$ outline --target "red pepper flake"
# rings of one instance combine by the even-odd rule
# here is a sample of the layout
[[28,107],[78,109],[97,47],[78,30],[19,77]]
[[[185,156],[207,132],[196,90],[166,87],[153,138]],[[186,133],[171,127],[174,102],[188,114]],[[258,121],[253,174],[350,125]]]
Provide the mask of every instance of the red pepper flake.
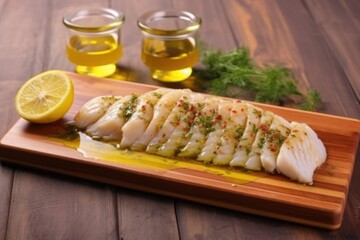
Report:
[[277,150],[277,146],[273,144],[271,144],[270,147],[270,151],[272,152],[276,152]]
[[241,103],[243,101],[239,100],[236,100],[237,103]]
[[267,133],[269,130],[269,126],[264,124],[260,124],[259,127],[264,133]]
[[142,105],[141,107],[142,111],[145,111],[146,109],[146,105]]
[[195,111],[195,107],[192,103],[189,109],[190,112],[194,112]]
[[223,120],[222,119],[222,114],[221,116],[220,114],[216,116],[216,120],[219,121]]
[[190,131],[190,127],[184,127],[183,130],[185,132],[189,132]]
[[192,122],[188,122],[188,127],[190,128],[192,126]]
[[233,111],[231,112],[236,114],[238,112],[235,110],[231,110]]

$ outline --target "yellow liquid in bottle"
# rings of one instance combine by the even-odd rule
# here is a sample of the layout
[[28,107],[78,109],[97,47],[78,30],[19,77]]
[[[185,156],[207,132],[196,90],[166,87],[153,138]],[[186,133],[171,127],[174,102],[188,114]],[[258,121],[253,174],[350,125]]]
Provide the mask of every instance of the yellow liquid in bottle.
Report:
[[181,81],[187,78],[191,75],[192,71],[192,67],[196,64],[199,58],[199,52],[196,48],[194,43],[190,39],[172,40],[160,40],[148,38],[145,38],[143,44],[142,55],[142,59],[145,65],[146,65],[150,68],[153,78],[161,81],[170,82],[174,82]]
[[122,54],[122,46],[111,36],[88,37],[80,36],[73,36],[70,40],[66,48],[68,59],[77,66],[75,70],[79,73],[93,76],[102,77],[108,76],[114,73],[116,69],[116,62],[121,58]]

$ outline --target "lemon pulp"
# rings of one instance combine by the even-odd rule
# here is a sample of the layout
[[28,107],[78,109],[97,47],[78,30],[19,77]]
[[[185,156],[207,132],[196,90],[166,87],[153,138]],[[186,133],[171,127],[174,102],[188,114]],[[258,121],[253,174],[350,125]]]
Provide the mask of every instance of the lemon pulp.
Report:
[[63,117],[71,107],[74,97],[74,88],[71,79],[64,72],[56,70],[50,70],[34,76],[23,84],[18,91],[15,100],[15,104],[16,110],[21,117],[31,122],[38,123],[48,123],[53,122]]

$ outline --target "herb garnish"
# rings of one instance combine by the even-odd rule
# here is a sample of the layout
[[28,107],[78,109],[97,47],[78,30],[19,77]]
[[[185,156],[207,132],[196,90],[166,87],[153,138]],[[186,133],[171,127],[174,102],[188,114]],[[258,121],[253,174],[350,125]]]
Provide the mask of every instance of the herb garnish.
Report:
[[215,129],[213,121],[213,116],[201,115],[198,118],[198,124],[202,126],[203,128],[204,134],[207,135],[211,132],[215,131]]
[[119,117],[123,117],[126,121],[133,115],[135,107],[138,101],[138,96],[133,94],[129,100],[125,102],[124,103],[122,107],[122,116]]
[[317,90],[309,89],[305,97],[305,101],[300,106],[301,109],[306,110],[313,111],[311,110],[316,109],[317,105],[321,102],[321,98],[319,92],[315,91]]
[[208,80],[206,87],[211,94],[220,95],[228,97],[242,97],[245,91],[253,95],[255,101],[279,105],[281,105],[283,99],[293,95],[298,95],[302,97],[300,108],[306,110],[315,110],[317,106],[321,101],[319,93],[315,90],[309,88],[306,94],[302,94],[297,87],[297,81],[288,69],[282,66],[270,66],[263,68],[256,64],[251,58],[248,48],[243,47],[227,52],[207,50],[203,46],[202,53],[202,63],[207,69],[198,72],[200,79]]

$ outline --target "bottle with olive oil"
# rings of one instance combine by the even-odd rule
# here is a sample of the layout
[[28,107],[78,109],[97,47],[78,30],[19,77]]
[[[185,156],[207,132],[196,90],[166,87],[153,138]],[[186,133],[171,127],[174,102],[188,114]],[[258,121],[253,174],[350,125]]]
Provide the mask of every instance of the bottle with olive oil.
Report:
[[76,70],[78,73],[91,75],[98,76],[107,76],[113,73],[116,69],[115,63],[122,57],[122,45],[115,40],[112,36],[79,36],[75,35],[70,39],[68,44],[66,48],[67,55],[69,60],[76,65]]
[[197,62],[199,58],[199,51],[194,43],[191,39],[169,40],[160,40],[148,38],[143,41],[142,59],[145,65],[149,67],[153,78],[157,79],[161,79],[164,81],[175,81],[179,79],[184,79],[188,77],[192,72],[192,68]]
[[76,65],[76,70],[78,73],[100,77],[105,77],[113,74],[116,70],[116,64],[120,59],[122,55],[122,45],[120,40],[121,34],[121,27],[125,19],[124,13],[108,8],[91,8],[68,13],[64,16],[63,21],[68,30],[67,35],[66,53],[69,60]]
[[152,77],[157,80],[165,82],[175,82],[182,81],[188,78],[192,72],[192,68],[197,62],[199,58],[199,52],[197,44],[197,31],[201,24],[201,19],[195,15],[187,11],[167,10],[162,11],[154,11],[146,13],[139,18],[138,25],[143,34],[141,58],[143,62],[150,70]]

